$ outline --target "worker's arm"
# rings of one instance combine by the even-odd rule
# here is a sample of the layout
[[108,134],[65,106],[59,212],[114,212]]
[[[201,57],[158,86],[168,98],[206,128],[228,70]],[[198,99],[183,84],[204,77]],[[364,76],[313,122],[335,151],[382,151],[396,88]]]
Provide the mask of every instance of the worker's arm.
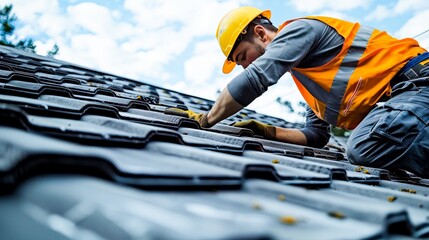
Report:
[[235,100],[231,95],[228,90],[228,88],[225,88],[221,93],[214,105],[207,115],[207,119],[210,126],[212,126],[234,114],[244,108],[243,107],[243,106],[236,101]]
[[302,145],[307,145],[307,139],[303,132],[297,129],[287,128],[276,127],[276,139],[280,141],[290,143]]
[[195,120],[199,123],[201,127],[205,128],[209,128],[239,111],[244,107],[240,104],[232,97],[227,88],[225,88],[220,95],[211,109],[207,114],[203,113],[197,113],[190,110],[185,110],[177,108],[169,108],[165,109],[164,113],[174,115],[185,117]]
[[297,129],[285,128],[274,126],[267,124],[251,119],[247,120],[234,123],[234,126],[237,127],[246,128],[252,130],[256,136],[261,136],[267,139],[297,144],[303,145],[307,145],[307,140],[305,135],[301,131]]
[[[212,126],[217,123],[243,109],[243,106],[234,100],[226,87],[216,101],[214,105],[210,111],[207,115],[208,124]],[[275,127],[275,130],[271,133],[260,133],[254,128],[258,126],[261,131],[267,130],[266,129],[254,121],[252,122],[256,124],[252,130],[258,134],[258,133],[266,137],[269,134],[273,134],[270,138],[285,142],[303,145],[307,145],[307,140],[305,135],[301,131],[297,129]]]
[[267,139],[302,145],[314,147],[321,147],[325,146],[328,142],[330,137],[330,131],[329,124],[322,120],[317,117],[311,109],[307,106],[306,124],[305,124],[304,128],[298,129],[289,128],[285,128],[269,125],[252,119],[238,122],[234,123],[234,126],[244,128],[251,129],[256,136],[261,136]]

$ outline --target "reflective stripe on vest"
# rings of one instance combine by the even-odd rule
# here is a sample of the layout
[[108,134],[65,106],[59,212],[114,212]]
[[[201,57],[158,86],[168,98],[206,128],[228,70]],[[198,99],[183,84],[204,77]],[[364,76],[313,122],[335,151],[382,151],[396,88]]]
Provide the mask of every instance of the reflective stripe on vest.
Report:
[[342,102],[342,100],[347,88],[348,82],[351,76],[356,68],[361,57],[363,53],[366,49],[368,42],[371,36],[374,29],[373,28],[361,26],[358,31],[349,49],[348,54],[344,58],[341,64],[338,72],[334,79],[332,87],[328,97],[325,103],[327,107],[325,110],[324,119],[331,124],[336,125],[337,123],[339,113]]

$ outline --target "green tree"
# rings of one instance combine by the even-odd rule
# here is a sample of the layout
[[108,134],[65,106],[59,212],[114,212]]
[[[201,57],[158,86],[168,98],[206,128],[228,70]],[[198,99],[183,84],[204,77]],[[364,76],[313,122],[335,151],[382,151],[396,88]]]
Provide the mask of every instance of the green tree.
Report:
[[1,43],[8,43],[7,38],[8,36],[12,35],[15,29],[14,25],[13,24],[17,19],[16,15],[12,13],[12,5],[7,5],[0,9],[0,13],[1,33]]
[[58,45],[56,44],[54,44],[53,48],[49,51],[48,51],[47,55],[50,57],[53,57],[54,56],[58,53],[59,49]]
[[[34,44],[34,39],[28,38],[21,40],[16,41],[18,42],[13,42],[9,40],[11,36],[13,36],[15,29],[14,23],[18,20],[17,16],[12,12],[13,6],[11,5],[7,5],[1,8],[0,9],[0,45],[8,46],[13,47],[27,51],[35,53],[36,47]],[[54,57],[59,51],[59,47],[56,43],[53,48],[46,54],[50,57]]]
[[[282,105],[287,108],[287,111],[291,113],[295,113],[296,112],[290,101],[286,100],[282,100],[281,97],[277,97],[276,102]],[[307,104],[305,102],[299,101],[298,104],[299,107],[305,109]],[[305,111],[300,111],[295,114],[298,114],[300,116],[301,116],[305,117],[306,113]]]

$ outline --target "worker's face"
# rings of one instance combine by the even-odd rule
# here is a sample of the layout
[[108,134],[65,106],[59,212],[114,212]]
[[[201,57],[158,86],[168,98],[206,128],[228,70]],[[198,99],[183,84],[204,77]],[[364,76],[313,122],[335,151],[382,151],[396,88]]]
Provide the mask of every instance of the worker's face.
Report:
[[256,26],[254,32],[253,41],[241,41],[233,52],[232,57],[234,61],[237,65],[241,65],[243,68],[247,68],[252,62],[265,53],[265,47],[268,45],[269,41],[266,34],[265,30],[260,26]]
[[251,42],[246,41],[242,41],[237,47],[234,52],[232,56],[234,61],[236,62],[236,64],[240,65],[244,68],[247,68],[251,63],[265,52],[265,48],[261,43],[257,41]]

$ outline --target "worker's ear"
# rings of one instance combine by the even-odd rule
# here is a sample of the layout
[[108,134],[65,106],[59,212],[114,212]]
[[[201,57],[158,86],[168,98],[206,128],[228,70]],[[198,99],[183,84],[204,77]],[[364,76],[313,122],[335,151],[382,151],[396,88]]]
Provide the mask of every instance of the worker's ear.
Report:
[[256,25],[254,29],[254,34],[255,32],[256,37],[260,39],[264,42],[267,40],[266,36],[266,32],[264,28],[260,25]]

